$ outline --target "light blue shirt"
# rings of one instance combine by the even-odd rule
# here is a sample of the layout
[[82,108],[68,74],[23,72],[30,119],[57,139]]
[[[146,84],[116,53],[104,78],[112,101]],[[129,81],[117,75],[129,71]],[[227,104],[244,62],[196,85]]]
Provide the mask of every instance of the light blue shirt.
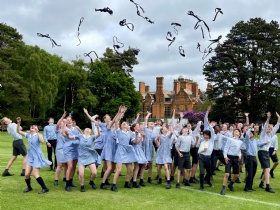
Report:
[[256,156],[257,154],[258,145],[258,141],[254,139],[250,139],[250,135],[251,129],[248,129],[245,135],[245,140],[247,155],[252,156]]
[[274,148],[275,151],[279,150],[278,149],[278,139],[277,135],[275,135],[272,137],[271,146],[270,147]]
[[[274,136],[279,128],[279,124],[280,125],[278,122],[274,127],[273,130],[269,133],[267,133],[268,123],[266,122],[263,129],[262,130],[260,137],[260,150],[267,151],[269,151],[269,149],[271,146],[272,137]],[[263,144],[267,142],[268,142],[270,143],[267,144]]]
[[224,150],[223,149],[224,158],[227,158],[228,155],[235,156],[241,156],[241,149],[240,151],[241,145],[244,143],[240,140],[235,138],[225,137],[223,137],[227,139]]
[[50,140],[57,139],[56,128],[56,124],[50,124],[44,127],[44,139],[47,143],[49,139]]
[[15,140],[18,140],[22,139],[22,136],[18,133],[17,132],[17,124],[15,123],[10,123],[12,124],[8,124],[7,127],[7,132],[11,135],[15,142]]
[[[207,150],[206,151],[202,151],[200,154],[207,156],[210,156],[212,154],[214,146],[214,143],[215,135],[213,127],[207,124],[208,126],[208,130],[210,130],[211,134],[211,138],[207,141],[209,141]],[[202,137],[205,142],[205,139],[203,137],[202,135]]]

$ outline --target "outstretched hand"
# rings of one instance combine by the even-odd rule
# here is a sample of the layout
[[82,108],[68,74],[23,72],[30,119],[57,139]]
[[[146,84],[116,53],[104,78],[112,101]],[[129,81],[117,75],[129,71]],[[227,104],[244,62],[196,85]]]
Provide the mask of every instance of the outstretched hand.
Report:
[[21,118],[19,117],[16,118],[17,123],[21,123]]
[[249,113],[244,113],[245,116],[248,117]]
[[85,108],[83,108],[84,113],[87,114],[88,114],[88,110]]
[[209,113],[211,109],[211,105],[210,104],[207,108],[207,112]]

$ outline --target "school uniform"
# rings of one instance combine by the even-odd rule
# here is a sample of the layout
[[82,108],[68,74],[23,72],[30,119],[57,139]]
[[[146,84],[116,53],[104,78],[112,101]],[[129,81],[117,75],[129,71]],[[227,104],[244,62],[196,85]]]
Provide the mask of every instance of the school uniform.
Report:
[[245,135],[245,137],[244,141],[246,145],[247,158],[246,161],[246,169],[248,172],[246,179],[244,191],[246,191],[248,192],[252,190],[253,181],[256,173],[258,163],[256,158],[258,145],[258,141],[253,138],[254,139],[250,139],[250,135],[251,129],[248,129]]
[[158,148],[157,145],[155,143],[156,136],[157,137],[160,133],[160,131],[162,127],[160,126],[155,126],[153,129],[152,133],[151,137],[152,135],[153,143],[154,146],[156,153]]
[[[71,140],[66,137],[65,138],[65,142],[63,146],[63,151],[65,159],[68,162],[73,160],[77,160],[78,158],[78,152],[79,140]],[[80,133],[80,132],[77,128],[71,127],[73,128],[68,128],[67,126],[66,130],[69,134],[71,136],[79,135]]]
[[[205,141],[203,137],[203,141],[200,144],[198,152],[199,156],[199,160],[200,176],[200,189],[203,190],[204,190],[204,179],[208,185],[212,187],[212,185],[210,181],[211,173],[211,155],[214,147],[214,143],[215,135],[214,130],[212,126],[208,126],[208,130],[209,129],[211,133],[211,137],[209,140]],[[206,175],[204,178],[204,170],[206,170]],[[207,148],[206,152],[205,150],[204,152],[204,148]]]
[[[194,164],[198,164],[198,151],[201,140],[202,139],[199,139],[196,145],[197,146],[191,147],[190,154],[191,152],[192,162],[192,167]],[[189,135],[193,135],[192,136],[196,142],[196,137],[199,136],[199,131],[201,124],[201,122],[198,122],[196,127],[194,131],[189,130]]]
[[95,149],[92,146],[93,143],[95,139],[95,137],[94,135],[88,136],[82,135],[84,134],[80,134],[77,136],[75,136],[73,137],[79,141],[78,152],[78,166],[85,166],[93,164],[97,165],[96,166],[101,164],[99,156]]
[[117,139],[115,131],[114,132],[111,128],[107,128],[106,124],[104,123],[100,123],[99,125],[102,131],[102,135],[101,133],[102,138],[105,138],[101,141],[104,141],[104,146],[101,153],[101,159],[107,161],[114,162],[115,160],[115,154],[117,149],[117,145],[116,141]]
[[[105,144],[105,137],[104,139],[105,133],[104,135],[101,128],[100,136],[94,141],[94,145],[93,147],[97,152],[100,156],[101,154]],[[92,122],[91,125],[92,123],[92,129],[94,134],[96,135],[98,132],[97,128],[98,130],[99,128],[95,125],[96,124]],[[95,115],[91,117],[94,119],[95,120],[97,116]]]
[[178,161],[178,168],[179,170],[186,169],[191,169],[190,158],[190,151],[191,147],[195,144],[195,141],[192,136],[184,134],[179,136],[175,145],[183,156],[184,157],[180,157],[177,153]]
[[[271,140],[271,144],[269,150],[269,155],[271,159],[273,162],[274,163],[279,161],[276,153],[278,149],[278,139],[277,135],[274,135]],[[275,150],[275,155],[272,155],[272,154]]]
[[241,161],[240,159],[239,164],[246,164],[247,153],[245,139],[245,135],[247,134],[243,133],[242,132],[240,139],[242,142],[243,140],[243,145],[242,143],[240,150],[241,148]]
[[130,132],[128,131],[126,131],[126,132],[120,129],[119,128],[116,132],[116,134],[118,141],[118,146],[115,154],[115,158],[114,162],[117,163],[121,164],[132,163],[137,162],[137,161],[134,148],[133,147],[131,144],[132,137]]
[[153,162],[154,153],[154,149],[152,135],[152,130],[151,130],[146,127],[144,127],[145,138],[144,141],[144,150],[145,156],[147,160],[149,163]]
[[[136,135],[134,131],[132,134],[132,145],[135,151],[136,160],[138,161],[135,161],[139,164],[147,164],[148,161],[147,161],[144,151],[143,143],[143,139],[141,140],[140,141],[140,142],[136,144],[134,141],[136,139]],[[138,139],[142,138],[140,133],[138,133]]]
[[[270,164],[269,149],[271,145],[272,138],[275,134],[279,128],[279,123],[276,124],[273,129],[269,134],[267,133],[266,132],[268,127],[268,123],[266,122],[263,129],[262,129],[259,142],[260,147],[258,152],[258,156],[262,169],[269,168],[270,168]],[[269,142],[268,144],[264,144],[267,142]]]
[[17,133],[17,124],[15,123],[11,123],[7,125],[7,132],[12,136],[13,140],[13,156],[17,156],[20,155],[25,156],[27,155],[27,151],[23,141],[21,135]]
[[170,134],[169,131],[166,135],[160,134],[159,140],[160,142],[160,146],[158,148],[156,155],[156,164],[161,164],[159,165],[168,164],[172,163],[171,154],[171,148],[170,150],[171,140]]
[[211,156],[211,174],[214,174],[214,172],[216,168],[217,160],[219,160],[223,162],[224,164],[224,160],[222,150],[222,144],[223,138],[222,140],[221,135],[219,132],[218,134],[214,134],[214,143],[213,150]]
[[63,146],[65,142],[65,138],[62,134],[62,130],[61,129],[56,132],[57,134],[57,138],[56,153],[56,158],[58,163],[65,163],[67,162],[64,156],[63,150]]
[[56,128],[56,124],[50,124],[44,127],[44,139],[46,142],[51,144],[51,147],[48,147],[47,145],[48,160],[52,162],[51,166],[50,167],[51,171],[53,169],[52,152],[54,153],[54,165],[55,169],[57,166],[56,151],[57,141]]

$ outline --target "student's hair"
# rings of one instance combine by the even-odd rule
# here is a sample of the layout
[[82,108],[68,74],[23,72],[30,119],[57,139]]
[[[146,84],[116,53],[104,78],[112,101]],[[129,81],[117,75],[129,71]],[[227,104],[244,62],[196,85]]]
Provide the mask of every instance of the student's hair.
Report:
[[205,134],[209,136],[210,139],[211,137],[211,132],[209,130],[205,130],[204,132],[203,130],[203,136]]
[[54,120],[54,118],[52,117],[50,117],[49,116],[48,121],[52,119]]
[[[187,126],[184,126],[179,133],[181,136],[183,133],[183,129],[187,128]],[[188,133],[189,135],[189,131],[188,129]]]
[[134,132],[135,130],[135,126],[136,128],[137,122],[136,124],[132,124],[130,127],[130,130]]
[[4,118],[0,119],[0,124],[3,124],[1,125],[5,124],[5,118],[7,117],[2,117]]
[[234,133],[235,130],[239,131],[239,139],[241,135],[241,130],[237,128],[236,127],[233,131]]
[[105,114],[102,119],[103,119],[103,122],[107,116],[110,116],[107,114]]
[[270,128],[272,131],[274,126],[271,124],[269,124],[268,126],[269,130]]

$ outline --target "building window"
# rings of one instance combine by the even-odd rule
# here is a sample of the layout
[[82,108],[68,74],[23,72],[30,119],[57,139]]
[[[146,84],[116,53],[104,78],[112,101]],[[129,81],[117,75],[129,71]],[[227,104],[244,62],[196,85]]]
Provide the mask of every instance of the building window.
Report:
[[185,98],[184,101],[187,102],[188,102],[188,98]]
[[165,106],[165,116],[168,116],[168,118],[171,114],[171,107],[169,106]]
[[171,102],[171,98],[165,98],[165,102]]
[[179,102],[179,98],[175,98],[177,99],[174,101]]
[[176,111],[179,111],[179,105],[176,105]]
[[188,106],[186,104],[184,107],[184,111],[188,111]]
[[184,92],[181,92],[180,95],[183,96],[184,94]]

